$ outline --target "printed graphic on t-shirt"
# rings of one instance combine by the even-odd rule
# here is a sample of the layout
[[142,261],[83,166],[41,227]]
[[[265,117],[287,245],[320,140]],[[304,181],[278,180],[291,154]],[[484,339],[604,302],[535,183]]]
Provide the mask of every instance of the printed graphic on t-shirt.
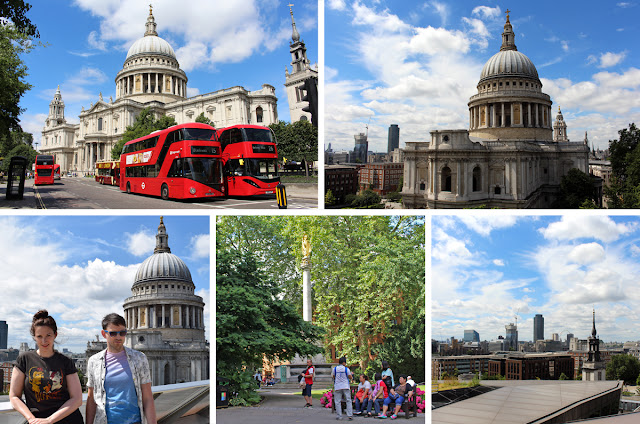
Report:
[[37,401],[61,399],[63,395],[61,390],[64,377],[60,371],[50,371],[40,367],[31,367],[28,373],[29,383]]

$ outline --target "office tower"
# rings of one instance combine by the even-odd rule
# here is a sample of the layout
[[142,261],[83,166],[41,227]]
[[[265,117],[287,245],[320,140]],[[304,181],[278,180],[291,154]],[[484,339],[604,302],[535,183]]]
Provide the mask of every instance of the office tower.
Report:
[[388,152],[386,153],[391,153],[397,148],[399,148],[399,128],[397,124],[393,124],[389,126],[388,139]]
[[537,340],[544,340],[544,318],[542,314],[536,314],[534,318],[533,335],[533,340],[534,344]]

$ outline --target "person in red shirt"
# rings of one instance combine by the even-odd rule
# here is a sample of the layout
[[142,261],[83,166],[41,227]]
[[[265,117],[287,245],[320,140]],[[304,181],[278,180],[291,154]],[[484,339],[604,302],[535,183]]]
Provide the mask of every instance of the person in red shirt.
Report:
[[315,375],[315,369],[312,364],[312,360],[308,358],[307,363],[307,369],[301,375],[304,377],[306,385],[303,391],[303,395],[306,401],[305,408],[313,408],[312,403],[312,397],[311,392],[314,379]]

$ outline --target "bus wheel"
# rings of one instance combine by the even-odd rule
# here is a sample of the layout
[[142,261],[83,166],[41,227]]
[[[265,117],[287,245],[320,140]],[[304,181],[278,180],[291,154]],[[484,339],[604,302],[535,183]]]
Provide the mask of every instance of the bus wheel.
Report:
[[127,194],[131,194],[131,187],[129,182],[127,182],[126,186],[126,190]]
[[165,184],[163,184],[161,188],[161,198],[164,200],[168,200],[169,198],[169,190],[167,185]]

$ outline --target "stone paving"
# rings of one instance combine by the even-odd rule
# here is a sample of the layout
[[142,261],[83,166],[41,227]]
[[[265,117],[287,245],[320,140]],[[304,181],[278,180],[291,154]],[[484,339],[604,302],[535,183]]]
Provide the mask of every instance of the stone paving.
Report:
[[[322,407],[318,399],[314,399],[314,405],[313,409],[304,408],[305,402],[299,389],[259,389],[260,394],[266,398],[258,406],[250,407],[236,407],[216,410],[215,421],[218,424],[251,423],[268,424],[287,424],[296,423],[315,424],[336,421],[336,415],[331,413],[331,409]],[[355,416],[351,422],[369,423],[387,422],[392,420],[380,420]],[[418,418],[411,418],[410,423],[425,422],[425,414],[418,414]],[[405,418],[401,415],[395,422],[404,422]],[[347,418],[343,412],[343,422],[350,422]]]

